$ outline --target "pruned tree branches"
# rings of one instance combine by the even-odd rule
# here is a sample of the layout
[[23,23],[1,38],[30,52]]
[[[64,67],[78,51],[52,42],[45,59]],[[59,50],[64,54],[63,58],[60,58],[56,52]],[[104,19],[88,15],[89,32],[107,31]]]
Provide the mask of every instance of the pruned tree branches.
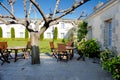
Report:
[[16,0],[7,0],[8,3],[11,7],[12,14],[14,14],[14,8],[13,4],[15,4]]
[[0,5],[12,16],[12,19],[16,20],[18,19],[14,16],[13,12],[12,14],[11,12],[4,4],[0,2]]
[[57,17],[53,19],[52,20],[52,21],[57,20],[63,17],[73,11],[77,8],[82,5],[88,1],[90,0],[81,0],[80,2],[76,3],[73,4],[70,8],[65,10],[64,13]]
[[42,16],[45,22],[47,22],[47,20],[44,13],[43,12],[39,4],[34,0],[30,0],[34,5],[40,13]]

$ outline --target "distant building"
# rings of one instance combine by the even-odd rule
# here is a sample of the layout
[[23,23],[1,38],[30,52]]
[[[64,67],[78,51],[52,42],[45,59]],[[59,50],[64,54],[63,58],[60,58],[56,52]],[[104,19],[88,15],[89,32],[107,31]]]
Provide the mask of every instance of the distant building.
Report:
[[[63,38],[67,38],[69,36],[68,31],[74,27],[72,23],[74,20],[70,20],[65,19],[61,20],[58,22],[58,24],[53,25],[48,28],[44,33],[44,38],[47,39],[53,38],[53,36],[54,28],[57,27],[58,29],[58,38],[62,39]],[[13,28],[15,29],[15,38],[25,38],[25,27],[23,25],[19,24],[12,24],[8,25],[4,24],[1,20],[0,23],[0,27],[2,28],[3,34],[3,38],[11,38],[11,32],[10,32],[12,27]],[[42,27],[42,23],[39,27],[40,29]]]
[[103,4],[104,3],[100,3],[94,8],[94,12],[84,20],[87,22],[88,22],[88,39],[95,38],[100,42],[101,48],[102,49],[106,48],[111,49],[117,52],[118,53],[120,53],[120,44],[119,46],[120,42],[120,0],[109,0],[107,3]]

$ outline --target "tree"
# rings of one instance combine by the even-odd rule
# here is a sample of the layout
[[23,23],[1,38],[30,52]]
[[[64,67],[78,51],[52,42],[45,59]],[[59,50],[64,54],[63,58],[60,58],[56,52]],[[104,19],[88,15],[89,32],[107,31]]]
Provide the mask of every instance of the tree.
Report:
[[[39,3],[37,2],[35,1],[37,0],[24,0],[24,11],[25,19],[23,20],[21,20],[15,17],[17,16],[13,15],[15,14],[11,12],[10,9],[8,9],[1,1],[0,4],[10,15],[11,16],[0,15],[0,20],[4,21],[7,24],[14,23],[18,23],[24,25],[26,27],[30,34],[31,47],[32,58],[31,58],[32,60],[32,64],[38,64],[40,63],[39,50],[39,39],[41,35],[42,34],[47,30],[49,26],[54,24],[58,23],[59,19],[63,17],[68,14],[69,14],[77,8],[82,5],[88,1],[90,0],[78,0],[74,3],[73,4],[70,8],[63,10],[58,10],[59,5],[60,1],[61,0],[56,0],[55,8],[54,9],[53,13],[48,13],[50,14],[46,15],[45,14],[41,8]],[[30,14],[31,8],[33,8],[32,6],[33,4],[34,6],[40,14],[41,15],[43,19],[41,20],[37,20],[34,22],[35,28],[32,28],[31,22],[33,22],[30,19]],[[41,29],[39,31],[39,28],[38,28],[41,23],[43,23],[44,21],[44,23]],[[8,18],[12,19],[12,21],[8,21],[4,20],[4,18]],[[14,0],[11,0],[11,2],[14,3]],[[11,7],[12,9],[13,5],[12,3]],[[29,1],[30,3],[29,5],[28,3]],[[32,4],[31,6],[31,2]]]
[[58,34],[58,28],[56,26],[55,28],[53,36],[53,39],[56,40],[57,40]]
[[29,38],[28,30],[26,28],[25,30],[25,37],[26,39]]
[[81,22],[83,23],[79,23],[78,28],[79,26],[77,37],[78,35],[78,40],[81,41],[84,37],[85,39],[85,37],[87,33],[87,23],[85,22]]
[[14,28],[11,28],[11,38],[15,38],[15,32]]
[[2,32],[3,34],[2,29],[2,28],[0,26],[0,38],[2,38]]

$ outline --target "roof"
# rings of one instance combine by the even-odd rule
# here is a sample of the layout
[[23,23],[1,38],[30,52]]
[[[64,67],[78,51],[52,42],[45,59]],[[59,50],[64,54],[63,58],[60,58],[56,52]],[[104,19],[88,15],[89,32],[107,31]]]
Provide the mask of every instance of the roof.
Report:
[[95,10],[93,10],[95,11],[83,20],[86,20],[93,16],[94,15],[107,7],[117,1],[120,1],[118,0],[108,0],[107,2],[100,6]]

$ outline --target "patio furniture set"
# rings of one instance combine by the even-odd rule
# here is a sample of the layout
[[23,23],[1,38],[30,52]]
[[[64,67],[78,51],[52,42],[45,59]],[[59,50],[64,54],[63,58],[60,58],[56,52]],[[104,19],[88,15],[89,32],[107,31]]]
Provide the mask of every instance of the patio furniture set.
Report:
[[[19,59],[25,59],[26,57],[26,53],[29,48],[27,47],[29,46],[23,47],[19,46],[9,47],[8,46],[7,42],[0,42],[0,60],[2,61],[1,65],[3,65],[5,62],[10,63],[9,59],[14,59],[14,63],[15,62]],[[18,51],[22,51],[23,53],[22,57],[18,57]],[[10,54],[14,51],[14,57]],[[27,42],[27,46],[28,44],[30,42]]]
[[68,42],[68,44],[67,45],[63,43],[59,43],[57,44],[57,48],[55,48],[54,43],[55,42],[48,42],[50,43],[51,53],[52,51],[52,56],[54,56],[57,60],[58,61],[66,61],[67,63],[68,60],[72,60],[73,56],[74,56],[73,52],[74,48],[73,46],[73,42]]

